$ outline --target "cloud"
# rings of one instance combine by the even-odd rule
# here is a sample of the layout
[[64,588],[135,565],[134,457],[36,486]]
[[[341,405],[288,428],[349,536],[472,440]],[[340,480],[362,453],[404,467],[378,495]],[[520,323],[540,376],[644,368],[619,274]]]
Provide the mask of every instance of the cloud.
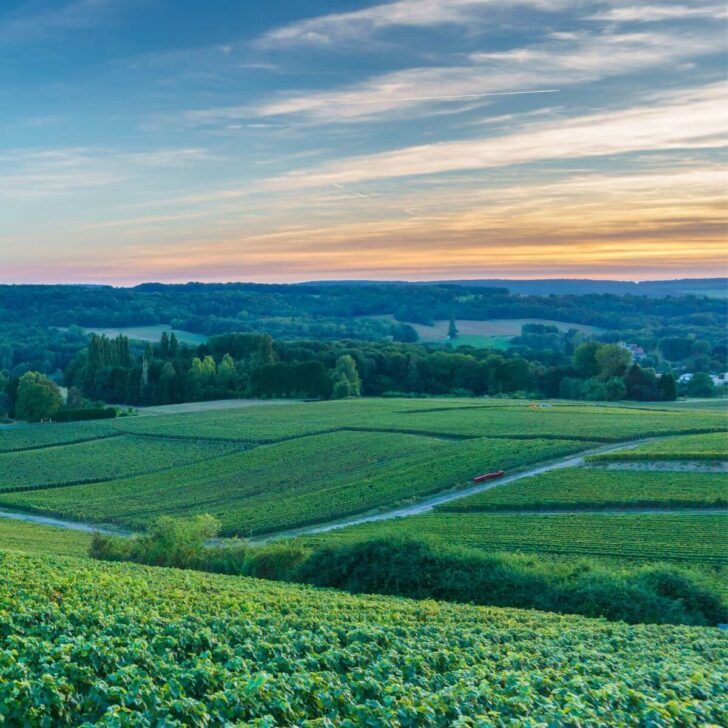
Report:
[[690,59],[724,53],[725,41],[721,27],[703,29],[699,32],[674,29],[649,32],[602,32],[586,31],[549,34],[541,43],[495,52],[476,52],[469,55],[467,64],[406,69],[376,76],[359,83],[331,90],[280,93],[256,104],[206,109],[188,112],[185,118],[194,123],[213,124],[234,119],[293,117],[312,123],[341,123],[387,119],[425,113],[451,107],[454,102],[466,100],[486,100],[489,95],[536,92],[567,87],[616,76],[633,74],[672,66]]
[[[325,277],[379,277],[410,278],[474,277],[492,274],[525,276],[597,274],[606,277],[626,272],[662,276],[710,273],[724,258],[723,193],[727,175],[723,169],[670,169],[657,174],[625,174],[578,176],[555,182],[520,184],[493,190],[446,191],[459,199],[461,210],[442,203],[444,211],[417,218],[386,217],[378,220],[342,221],[326,225],[292,224],[270,232],[206,231],[183,240],[177,235],[162,243],[158,237],[115,248],[115,262],[119,274],[133,280],[140,270],[175,281],[187,278],[280,280]],[[93,275],[98,269],[98,256],[83,260]],[[424,193],[423,205],[431,208],[430,193],[436,200],[438,192]]]
[[640,23],[708,18],[713,19],[721,19],[726,17],[726,9],[725,4],[711,4],[691,6],[670,3],[659,5],[639,5],[619,6],[602,11],[589,16],[588,20],[623,23]]
[[716,148],[724,145],[728,128],[728,118],[725,113],[728,84],[720,83],[692,90],[685,90],[657,97],[651,104],[606,113],[581,116],[532,126],[525,132],[479,139],[446,142],[408,147],[381,153],[357,156],[326,164],[314,169],[299,171],[268,181],[269,189],[287,189],[322,185],[354,183],[391,178],[438,174],[468,170],[481,170],[523,163],[623,154],[632,152],[692,148]]
[[330,14],[298,21],[268,32],[258,40],[257,45],[263,48],[318,45],[328,46],[353,39],[359,39],[393,27],[406,27],[423,28],[454,24],[472,26],[476,21],[484,20],[486,11],[499,7],[520,7],[529,6],[548,11],[557,10],[569,5],[568,0],[522,0],[514,2],[507,0],[398,0],[350,12]]
[[160,149],[137,152],[87,147],[70,147],[66,148],[0,150],[0,198],[29,199],[66,195],[136,179],[148,178],[155,171],[163,172],[168,169],[215,159],[204,150],[195,148]]

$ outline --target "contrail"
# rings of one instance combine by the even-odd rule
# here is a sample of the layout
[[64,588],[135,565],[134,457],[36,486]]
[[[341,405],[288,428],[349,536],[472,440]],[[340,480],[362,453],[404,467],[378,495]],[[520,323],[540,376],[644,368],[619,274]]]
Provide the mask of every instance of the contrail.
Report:
[[365,199],[369,199],[370,196],[359,192],[358,191],[345,188],[344,186],[335,182],[331,182],[332,186],[343,191],[356,195],[361,198]]
[[449,100],[454,100],[500,96],[524,95],[533,94],[548,94],[560,92],[560,89],[542,89],[538,90],[511,91],[503,92],[492,92],[473,94],[445,95],[441,96],[396,97],[387,97],[363,99],[342,100],[340,103],[344,105],[363,104],[374,104],[391,101],[393,102],[410,101]]

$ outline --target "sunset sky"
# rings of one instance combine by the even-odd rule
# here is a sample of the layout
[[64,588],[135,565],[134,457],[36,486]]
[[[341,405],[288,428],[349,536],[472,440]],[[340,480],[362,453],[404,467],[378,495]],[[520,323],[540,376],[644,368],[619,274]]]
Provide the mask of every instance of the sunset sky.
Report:
[[727,105],[725,3],[706,0],[580,2],[573,0],[265,0],[2,0],[0,7],[0,282],[282,281],[342,278],[423,279],[498,277],[577,277],[638,279],[726,275]]

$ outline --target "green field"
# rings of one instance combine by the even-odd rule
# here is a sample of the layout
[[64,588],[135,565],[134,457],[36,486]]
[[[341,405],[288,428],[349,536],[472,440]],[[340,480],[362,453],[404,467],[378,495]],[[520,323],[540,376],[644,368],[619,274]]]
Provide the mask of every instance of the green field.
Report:
[[200,345],[206,343],[208,339],[207,336],[173,328],[166,325],[150,325],[148,326],[120,327],[113,327],[91,328],[84,329],[86,333],[93,333],[106,336],[112,338],[122,335],[127,337],[132,340],[155,342],[159,342],[161,337],[162,333],[175,334],[180,343],[192,345]]
[[[159,514],[188,515],[207,512],[219,518],[225,535],[252,535],[325,521],[466,485],[475,474],[499,467],[513,468],[569,454],[584,447],[584,443],[574,441],[482,439],[453,441],[399,433],[341,432],[295,439],[193,465],[137,477],[87,485],[0,495],[0,505],[57,514],[77,519],[142,527]],[[33,451],[41,462],[43,453]],[[191,443],[177,443],[187,448]]]
[[62,444],[87,441],[118,434],[108,419],[103,421],[57,424],[59,423],[22,426],[4,427],[0,428],[0,452],[10,452],[35,449]]
[[[19,520],[0,518],[0,550],[19,551],[37,554],[47,554],[82,557],[87,555],[91,539],[91,534],[56,527],[24,522]],[[0,558],[0,569],[3,563]]]
[[661,441],[649,442],[622,452],[606,453],[592,456],[588,459],[592,462],[617,462],[662,461],[670,460],[681,461],[723,461],[728,460],[728,433],[723,432],[700,435],[692,435],[670,438]]
[[728,480],[724,473],[638,472],[589,468],[570,468],[550,472],[509,483],[441,506],[439,510],[455,512],[518,510],[587,509],[630,507],[658,508],[677,507],[709,507],[728,505]]
[[185,464],[219,457],[232,451],[235,445],[212,442],[189,442],[118,436],[72,444],[0,454],[0,493],[5,492],[63,485],[72,485],[82,482],[108,480],[141,473],[147,473],[181,466]]
[[[507,348],[508,344],[513,337],[520,336],[522,332],[522,326],[526,324],[536,324],[556,326],[560,331],[575,329],[587,335],[596,335],[603,333],[603,329],[588,325],[541,319],[492,319],[484,321],[470,320],[456,320],[459,335],[451,344],[456,345],[469,345],[477,347]],[[440,343],[448,341],[449,320],[436,320],[432,326],[420,324],[411,324],[417,332],[421,341],[428,343]]]
[[[717,629],[662,626],[630,626],[597,620],[518,610],[461,606],[383,597],[362,597],[249,579],[55,557],[33,557],[8,553],[0,555],[4,577],[0,583],[0,655],[0,707],[7,725],[245,725],[374,726],[561,725],[726,725],[723,677],[728,669],[728,641]],[[23,660],[11,658],[21,649]]]
[[490,551],[510,551],[577,556],[619,557],[643,561],[674,560],[721,566],[727,565],[728,514],[598,514],[524,515],[475,513],[436,513],[356,526],[304,537],[303,541],[310,545],[353,542],[369,538],[383,538],[399,536],[422,537],[449,544],[465,546]]
[[158,515],[209,513],[221,520],[224,535],[258,535],[339,519],[364,512],[388,508],[467,485],[474,475],[496,469],[514,470],[588,449],[604,442],[617,442],[659,433],[708,432],[722,428],[726,422],[719,412],[673,412],[589,404],[545,403],[545,407],[523,400],[449,399],[364,399],[341,401],[240,407],[65,425],[42,425],[5,430],[0,437],[0,505],[95,522],[111,522],[141,529]]
[[465,438],[494,437],[541,437],[610,442],[670,433],[706,432],[726,429],[726,419],[719,412],[670,412],[612,406],[554,404],[545,408],[532,409],[527,401],[462,399],[439,400],[363,399],[357,400],[291,404],[274,407],[243,407],[236,409],[154,417],[125,418],[115,421],[114,427],[121,431],[179,438],[209,438],[254,443],[276,442],[305,435],[350,429],[377,431],[392,431]]

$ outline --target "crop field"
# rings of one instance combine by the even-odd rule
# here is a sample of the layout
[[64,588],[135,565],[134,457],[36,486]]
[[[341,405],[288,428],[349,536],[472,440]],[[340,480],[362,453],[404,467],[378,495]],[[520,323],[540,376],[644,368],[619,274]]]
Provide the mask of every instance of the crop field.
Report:
[[0,452],[10,452],[41,448],[56,445],[87,441],[118,434],[108,419],[107,421],[55,424],[45,424],[4,428],[0,428]]
[[[37,554],[47,554],[82,557],[87,555],[91,539],[91,534],[55,527],[0,518],[0,551],[20,551]],[[2,557],[0,557],[0,570],[2,567]]]
[[213,458],[229,453],[235,448],[231,445],[213,442],[187,442],[171,440],[141,439],[125,436],[120,436],[65,445],[0,454],[0,493],[6,492],[105,480],[143,473],[153,472]]
[[299,403],[274,407],[244,407],[237,409],[153,417],[125,418],[114,422],[114,427],[120,431],[190,439],[208,438],[254,443],[276,442],[300,436],[349,429],[408,432],[459,438],[500,437],[543,437],[610,442],[670,433],[708,432],[726,430],[726,418],[718,412],[659,411],[611,406],[554,404],[547,407],[530,407],[527,401],[501,400],[429,400],[366,399],[357,401]]
[[67,558],[1,553],[3,578],[0,582],[0,655],[22,650],[23,660],[7,659],[0,662],[0,710],[7,725],[318,725],[440,726],[529,723],[577,727],[587,725],[726,725],[727,719],[723,678],[728,668],[728,641],[723,633],[711,628],[625,625],[590,619],[519,610],[465,606],[382,597],[363,597],[249,579]]
[[404,536],[425,537],[453,545],[466,546],[489,551],[518,551],[535,553],[625,558],[644,561],[674,560],[721,566],[728,564],[728,552],[725,547],[728,536],[728,514],[598,514],[524,515],[472,513],[435,513],[377,523],[369,523],[305,537],[303,541],[310,545],[349,542],[370,538]]
[[568,468],[554,471],[508,483],[439,507],[439,510],[453,512],[556,509],[591,509],[623,507],[711,507],[728,505],[728,481],[723,473],[693,473],[616,471],[594,468]]
[[143,527],[153,518],[163,514],[184,515],[208,512],[221,520],[224,535],[252,535],[326,521],[469,484],[474,474],[500,467],[513,468],[569,454],[584,447],[584,442],[549,440],[474,439],[454,441],[406,434],[345,431],[296,439],[188,466],[136,477],[94,484],[0,495],[1,505],[63,515],[71,518]]
[[[258,535],[310,525],[388,507],[465,486],[475,474],[497,469],[514,470],[595,447],[602,442],[622,441],[651,433],[710,432],[724,427],[725,419],[717,412],[671,412],[590,404],[536,403],[520,400],[472,399],[374,399],[254,406],[246,401],[239,407],[176,414],[129,417],[104,422],[23,427],[0,432],[0,505],[95,522],[113,522],[140,529],[159,515],[213,514],[221,521],[224,535]],[[618,503],[625,489],[603,498]]]
[[675,460],[680,461],[723,461],[728,460],[728,433],[724,432],[699,435],[692,435],[670,438],[664,440],[646,443],[622,452],[606,453],[592,456],[588,459],[593,462],[622,462]]

